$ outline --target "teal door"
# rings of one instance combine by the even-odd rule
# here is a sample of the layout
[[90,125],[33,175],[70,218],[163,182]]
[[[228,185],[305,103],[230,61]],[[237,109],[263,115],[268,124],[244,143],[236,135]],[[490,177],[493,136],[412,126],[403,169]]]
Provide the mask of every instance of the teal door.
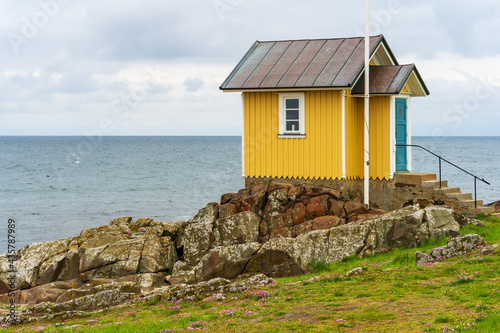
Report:
[[[396,121],[396,145],[407,145],[407,110],[406,99],[401,99],[397,98],[395,101]],[[400,147],[396,146],[396,171],[407,171],[407,147]]]

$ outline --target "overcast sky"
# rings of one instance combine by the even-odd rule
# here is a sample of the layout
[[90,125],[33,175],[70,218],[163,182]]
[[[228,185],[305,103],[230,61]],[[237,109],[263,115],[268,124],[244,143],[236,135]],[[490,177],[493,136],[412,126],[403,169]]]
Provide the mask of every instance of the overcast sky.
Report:
[[[363,36],[365,0],[342,1],[330,0],[187,0],[180,1],[138,0],[0,0],[0,120],[0,135],[241,135],[241,99],[239,93],[222,93],[218,88],[255,40],[272,40]],[[431,93],[428,97],[412,99],[412,135],[500,135],[500,2],[496,0],[418,0],[389,1],[372,1],[372,35],[383,33],[399,63],[415,63]]]

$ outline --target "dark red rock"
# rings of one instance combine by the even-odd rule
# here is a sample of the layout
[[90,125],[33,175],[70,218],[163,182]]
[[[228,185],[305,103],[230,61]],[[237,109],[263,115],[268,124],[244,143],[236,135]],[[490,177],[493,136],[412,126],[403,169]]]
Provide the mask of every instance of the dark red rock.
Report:
[[238,213],[238,210],[235,204],[233,203],[228,203],[219,206],[219,218],[225,218],[234,215]]
[[327,214],[328,210],[328,202],[329,196],[327,195],[321,195],[323,196],[314,197],[310,199],[310,201],[307,206],[306,211],[306,220],[310,220],[315,218],[316,217],[323,216]]
[[329,229],[333,227],[337,226],[341,224],[341,221],[337,216],[328,215],[324,216],[318,217],[313,220],[312,221],[312,230],[318,230]]
[[296,203],[291,211],[291,215],[293,222],[293,224],[297,225],[306,221],[306,206],[301,202],[297,202],[299,203]]
[[345,201],[335,200],[331,198],[330,197],[328,205],[329,207],[329,215],[334,215],[340,218],[341,218],[345,217],[344,202]]
[[280,229],[274,231],[274,234],[283,236],[284,237],[292,237],[293,234],[292,229],[291,227],[284,227]]
[[369,211],[367,205],[361,203],[359,199],[355,199],[347,202],[344,207],[345,207],[346,215],[349,218],[355,215],[365,214],[369,213]]
[[321,194],[322,193],[323,195],[323,193],[327,195],[333,199],[336,200],[342,200],[342,196],[340,192],[340,191],[330,188],[322,188]]
[[226,193],[221,196],[220,204],[223,205],[228,203],[238,194],[234,193]]

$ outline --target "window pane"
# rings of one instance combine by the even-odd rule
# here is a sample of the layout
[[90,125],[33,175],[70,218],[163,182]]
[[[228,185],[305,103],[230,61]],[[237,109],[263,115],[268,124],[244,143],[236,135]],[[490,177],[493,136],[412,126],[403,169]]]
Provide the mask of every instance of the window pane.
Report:
[[299,118],[299,111],[297,110],[287,110],[286,113],[286,120],[298,120]]
[[286,124],[286,130],[289,131],[299,131],[299,122],[297,121],[287,121]]
[[286,109],[294,108],[297,109],[299,108],[299,99],[286,99]]

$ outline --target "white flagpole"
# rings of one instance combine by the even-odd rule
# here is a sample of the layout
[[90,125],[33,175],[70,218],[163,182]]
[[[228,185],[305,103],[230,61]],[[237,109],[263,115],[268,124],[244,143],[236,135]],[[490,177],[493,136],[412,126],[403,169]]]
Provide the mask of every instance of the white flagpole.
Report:
[[365,79],[364,96],[364,162],[364,204],[369,205],[369,44],[370,46],[369,40],[370,12],[370,0],[366,0],[365,27],[365,68],[364,75]]

